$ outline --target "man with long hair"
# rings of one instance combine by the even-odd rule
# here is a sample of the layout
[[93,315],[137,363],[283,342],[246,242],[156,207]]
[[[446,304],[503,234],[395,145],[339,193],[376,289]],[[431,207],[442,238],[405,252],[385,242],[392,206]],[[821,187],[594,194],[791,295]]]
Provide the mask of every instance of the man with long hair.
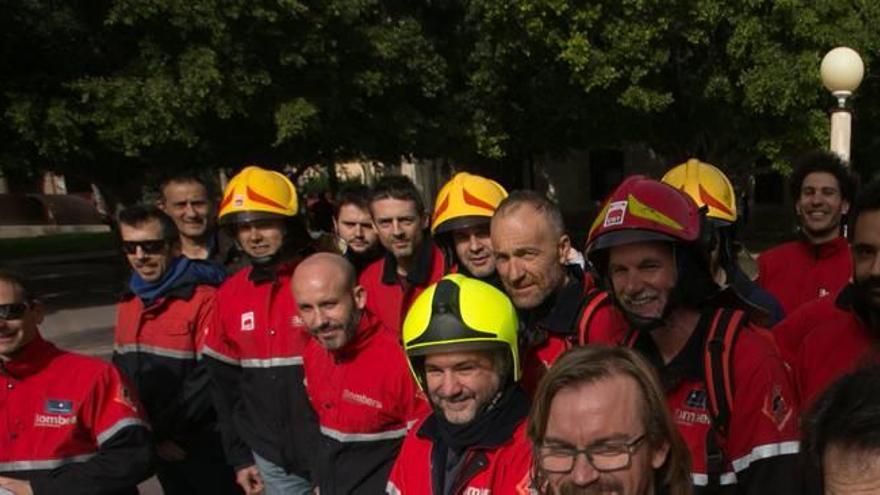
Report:
[[688,450],[665,405],[665,394],[652,367],[632,349],[591,346],[576,348],[567,352],[549,370],[540,383],[530,414],[527,432],[533,445],[533,484],[540,494],[554,495],[607,492],[629,495],[689,495],[691,491],[690,466]]

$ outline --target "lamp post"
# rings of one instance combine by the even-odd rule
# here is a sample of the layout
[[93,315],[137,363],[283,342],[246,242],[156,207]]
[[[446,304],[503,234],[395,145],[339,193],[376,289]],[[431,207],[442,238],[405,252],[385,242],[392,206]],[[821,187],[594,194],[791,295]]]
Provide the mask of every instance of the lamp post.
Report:
[[849,163],[850,153],[852,113],[846,106],[846,101],[859,85],[864,75],[864,65],[862,59],[856,51],[847,47],[837,47],[828,52],[822,61],[820,70],[823,84],[837,100],[837,105],[831,112],[830,150],[839,155],[845,163]]

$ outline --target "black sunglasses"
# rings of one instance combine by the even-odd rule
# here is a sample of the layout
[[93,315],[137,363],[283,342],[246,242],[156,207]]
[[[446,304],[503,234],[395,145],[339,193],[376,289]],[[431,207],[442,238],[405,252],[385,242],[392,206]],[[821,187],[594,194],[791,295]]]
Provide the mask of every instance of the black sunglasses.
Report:
[[125,254],[135,254],[139,246],[145,254],[158,254],[165,248],[167,241],[163,239],[156,240],[130,241],[122,241],[122,249]]
[[0,320],[17,320],[22,318],[29,306],[27,303],[12,303],[10,304],[0,304]]

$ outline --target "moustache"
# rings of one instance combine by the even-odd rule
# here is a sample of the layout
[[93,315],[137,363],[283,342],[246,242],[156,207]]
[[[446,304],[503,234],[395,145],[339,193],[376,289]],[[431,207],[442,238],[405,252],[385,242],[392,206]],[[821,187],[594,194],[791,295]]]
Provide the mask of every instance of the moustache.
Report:
[[319,326],[310,328],[310,334],[316,335],[322,332],[336,330],[344,330],[344,325],[340,324],[331,323],[327,322]]
[[620,482],[613,480],[605,480],[600,477],[595,482],[587,486],[576,486],[573,481],[567,481],[562,484],[559,489],[559,495],[592,495],[606,493],[623,493],[623,488]]

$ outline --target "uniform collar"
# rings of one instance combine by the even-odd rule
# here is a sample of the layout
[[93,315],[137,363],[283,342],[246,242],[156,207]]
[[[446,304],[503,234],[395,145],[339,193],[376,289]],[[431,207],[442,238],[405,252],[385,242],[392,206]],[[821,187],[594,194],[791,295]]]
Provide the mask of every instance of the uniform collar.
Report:
[[[429,232],[425,229],[423,237],[423,241],[419,247],[414,270],[406,274],[406,281],[415,286],[421,286],[425,285],[429,282],[434,262],[435,250],[436,248]],[[399,276],[397,272],[397,261],[392,252],[386,251],[384,257],[384,261],[382,277],[382,283],[386,285],[397,285],[399,282]]]
[[370,344],[376,334],[384,329],[380,320],[373,315],[369,310],[365,309],[361,313],[360,319],[353,340],[342,348],[336,351],[330,351],[336,360],[347,360],[353,358]]
[[56,356],[61,353],[55,345],[43,339],[38,332],[33,340],[22,349],[7,362],[2,363],[2,371],[10,375],[15,378],[20,379],[36,373],[42,369]]
[[642,352],[659,372],[662,384],[667,392],[675,389],[685,379],[702,380],[704,376],[703,357],[705,341],[712,319],[713,309],[707,308],[702,311],[694,331],[688,339],[684,346],[679,352],[669,363],[665,363],[659,350],[648,332],[640,332],[635,342],[634,347]]
[[802,237],[801,242],[804,247],[817,259],[824,259],[833,257],[843,250],[848,250],[849,246],[845,237],[841,236],[837,236],[833,240],[818,244],[814,244]]

